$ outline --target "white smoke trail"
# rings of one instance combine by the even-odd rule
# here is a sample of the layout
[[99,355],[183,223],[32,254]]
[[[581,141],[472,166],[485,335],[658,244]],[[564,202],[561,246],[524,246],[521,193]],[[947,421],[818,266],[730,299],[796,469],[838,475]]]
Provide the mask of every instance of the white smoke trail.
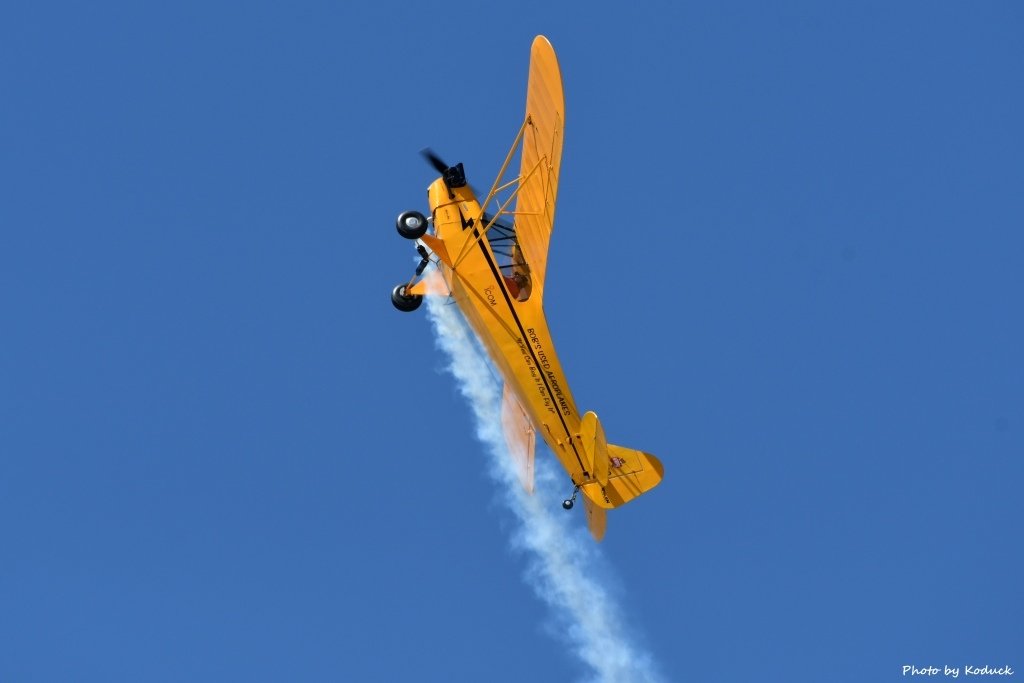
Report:
[[570,529],[556,495],[545,495],[557,478],[540,452],[536,468],[536,493],[532,496],[523,491],[507,448],[501,426],[501,387],[477,342],[453,306],[446,305],[443,297],[427,296],[427,309],[437,337],[437,344],[448,356],[450,370],[474,413],[477,435],[487,448],[491,463],[491,474],[505,493],[501,500],[513,512],[519,523],[513,537],[513,546],[528,553],[529,565],[527,581],[536,594],[550,606],[565,632],[575,653],[597,676],[596,680],[611,683],[652,682],[661,680],[650,655],[637,650],[630,641],[618,607],[603,582],[598,581],[595,574],[603,564],[592,540],[578,530]]

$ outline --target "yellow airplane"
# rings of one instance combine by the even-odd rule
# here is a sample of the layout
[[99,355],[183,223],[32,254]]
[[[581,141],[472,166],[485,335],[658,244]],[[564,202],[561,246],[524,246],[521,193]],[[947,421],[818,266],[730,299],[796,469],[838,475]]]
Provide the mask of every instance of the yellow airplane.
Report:
[[[603,427],[594,412],[579,413],[554,348],[542,306],[549,242],[553,226],[565,122],[562,80],[555,52],[546,37],[537,36],[532,45],[525,118],[497,177],[482,203],[466,180],[462,163],[450,167],[429,149],[422,152],[441,176],[428,187],[429,218],[414,210],[399,214],[396,227],[402,236],[415,241],[422,260],[413,279],[394,288],[391,301],[402,312],[418,309],[424,295],[442,295],[454,300],[504,378],[502,420],[504,433],[524,487],[532,493],[536,435],[540,433],[571,478],[574,493],[562,505],[569,510],[581,490],[590,531],[597,540],[604,538],[607,509],[619,507],[657,485],[663,477],[663,466],[652,454],[607,443]],[[506,172],[518,152],[520,159],[519,175],[505,183]],[[419,279],[430,262],[436,264],[440,277]]]

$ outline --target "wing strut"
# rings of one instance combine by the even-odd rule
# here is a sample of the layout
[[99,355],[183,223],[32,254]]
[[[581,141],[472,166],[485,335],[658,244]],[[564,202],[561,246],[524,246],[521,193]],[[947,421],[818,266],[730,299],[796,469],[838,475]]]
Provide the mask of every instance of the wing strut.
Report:
[[[512,193],[498,208],[496,213],[475,238],[464,243],[455,262],[456,267],[470,252],[471,248],[476,245],[497,222],[498,218],[514,212],[509,212],[505,209],[518,196],[520,191],[525,187],[540,166],[539,160],[524,179],[522,176],[501,187],[507,187],[515,184],[516,188]],[[488,204],[492,201],[509,163],[516,150],[518,149],[523,138],[523,133],[529,121],[528,117],[522,127],[486,199],[481,205],[481,212],[485,212]]]

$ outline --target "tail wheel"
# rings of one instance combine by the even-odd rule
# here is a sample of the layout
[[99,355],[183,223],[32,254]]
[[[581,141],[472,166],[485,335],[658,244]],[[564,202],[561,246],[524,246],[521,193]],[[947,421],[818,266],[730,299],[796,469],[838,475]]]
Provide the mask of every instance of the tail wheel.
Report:
[[421,304],[423,299],[422,295],[406,295],[406,284],[400,284],[393,289],[391,296],[392,302],[396,309],[405,312],[410,312],[416,310]]
[[565,499],[562,503],[563,509],[567,510],[571,510],[574,506],[574,504],[580,489],[580,485],[575,485],[573,491],[571,498]]
[[396,227],[399,234],[408,239],[417,239],[423,236],[427,230],[427,219],[423,214],[417,211],[406,211],[399,215],[396,222]]

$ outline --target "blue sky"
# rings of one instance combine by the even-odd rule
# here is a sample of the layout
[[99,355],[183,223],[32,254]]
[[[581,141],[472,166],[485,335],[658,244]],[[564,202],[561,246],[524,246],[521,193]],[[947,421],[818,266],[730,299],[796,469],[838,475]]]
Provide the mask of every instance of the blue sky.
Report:
[[1024,285],[1023,11],[1018,3],[626,3],[584,10],[538,2],[453,6],[387,2],[294,5],[43,3],[0,9],[0,681],[204,681],[585,680],[589,670],[569,652],[556,620],[523,578],[529,559],[509,546],[516,522],[502,503],[472,421],[423,315],[394,312],[387,292],[413,269],[413,252],[392,228],[398,211],[423,207],[431,172],[416,153],[424,145],[465,164],[474,184],[488,185],[521,121],[530,40],[549,36],[560,58],[567,96],[566,148],[544,305],[579,407],[598,411],[612,441],[657,453],[667,468],[662,487],[612,516],[595,571],[623,611],[622,629],[671,681],[896,681],[904,664],[1024,666],[1021,529],[1024,439],[1024,329],[1019,306]]

